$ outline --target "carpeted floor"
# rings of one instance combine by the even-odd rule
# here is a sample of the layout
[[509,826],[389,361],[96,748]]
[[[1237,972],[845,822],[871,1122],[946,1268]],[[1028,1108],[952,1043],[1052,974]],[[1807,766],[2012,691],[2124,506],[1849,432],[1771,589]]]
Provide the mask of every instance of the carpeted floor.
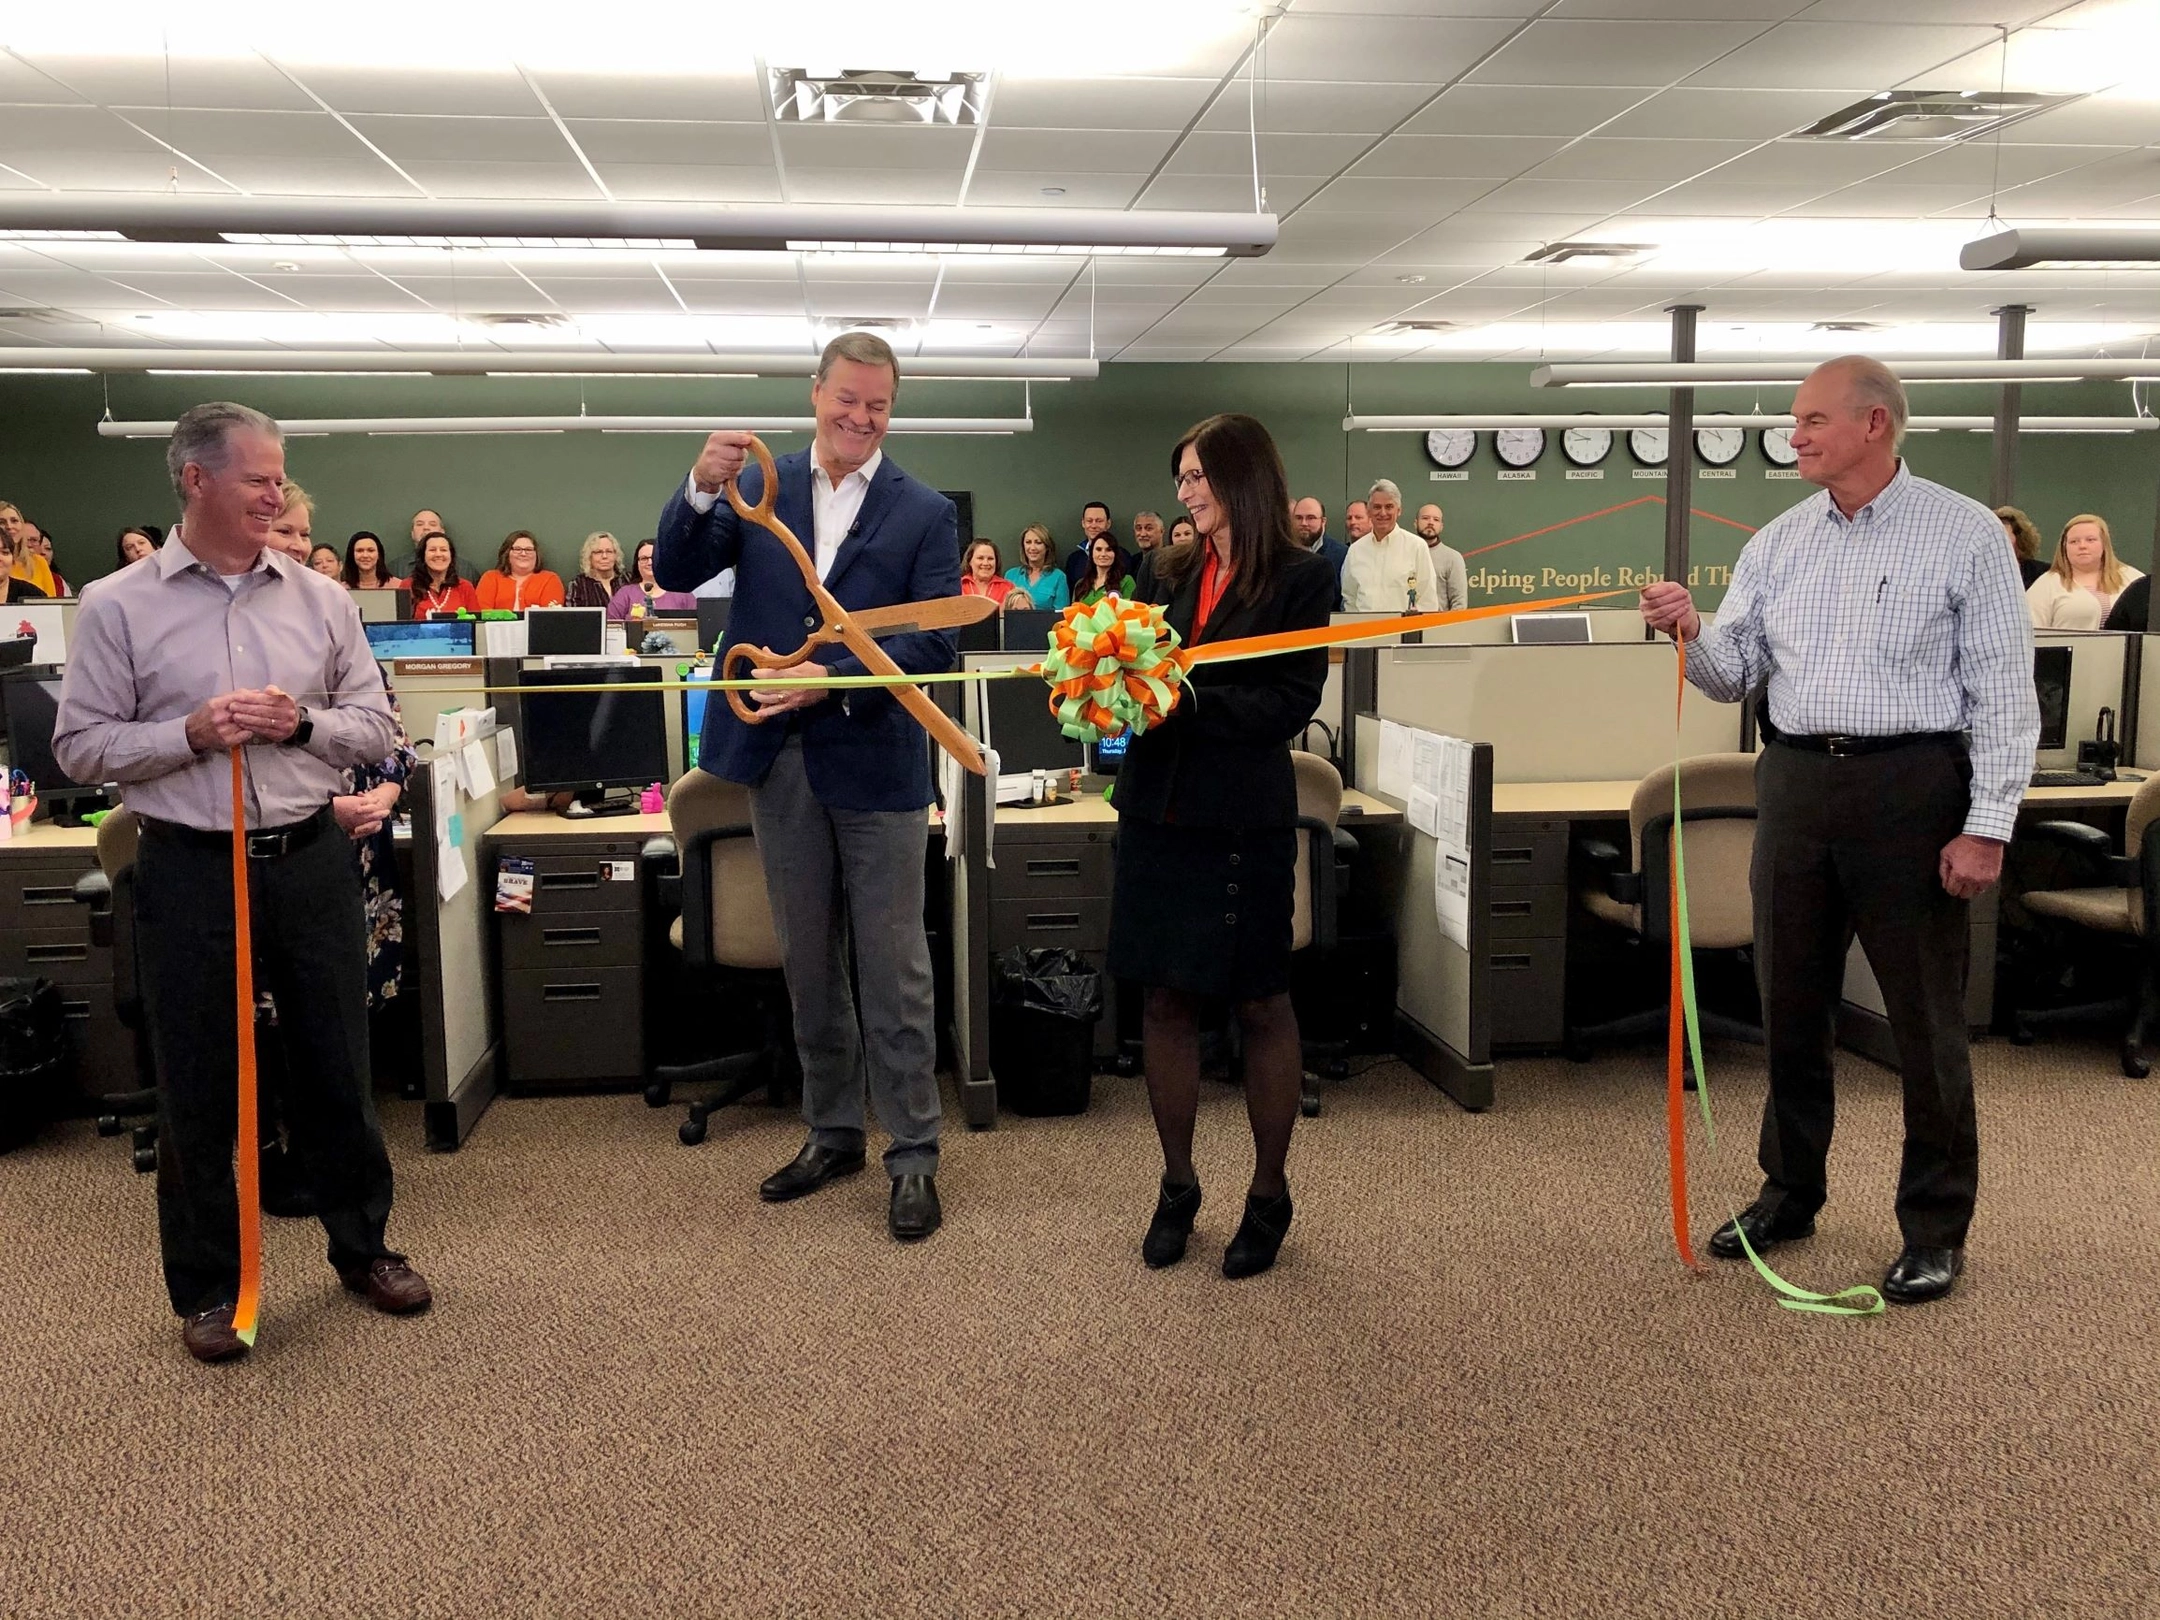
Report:
[[[1666,1236],[1659,1066],[1649,1052],[1577,1070],[1557,1061],[1504,1065],[1495,1110],[1471,1117],[1392,1063],[1339,1088],[1292,1151],[1298,1223],[1274,1274],[1231,1285],[1215,1269],[1242,1195],[1249,1145],[1235,1094],[1210,1085],[1201,1122],[1208,1205],[1186,1264],[1151,1275],[1136,1260],[1158,1163],[1138,1082],[1103,1079],[1092,1112],[949,1141],[943,1234],[905,1251],[884,1236],[882,1178],[873,1173],[787,1208],[758,1205],[753,1184],[793,1152],[798,1128],[762,1110],[733,1115],[696,1151],[634,1096],[498,1103],[459,1155],[422,1153],[415,1109],[388,1104],[401,1190],[393,1231],[437,1284],[435,1312],[410,1322],[374,1317],[335,1288],[311,1223],[271,1223],[264,1337],[246,1363],[206,1370],[186,1359],[157,1289],[151,1186],[82,1124],[2,1161],[7,1424],[0,1431],[0,1612],[12,1616],[889,1616],[2079,1616],[2160,1614],[2159,1082],[2125,1082],[2099,1046],[1979,1049],[1985,1178],[1966,1282],[1950,1301],[1856,1323],[1784,1313],[1744,1267],[1685,1274]],[[1849,1059],[1833,1199],[1816,1239],[1778,1255],[1787,1276],[1815,1288],[1876,1280],[1895,1249],[1896,1090],[1888,1073]],[[1699,1232],[1751,1192],[1759,1055],[1720,1047],[1714,1079],[1725,1136],[1695,1179]]]

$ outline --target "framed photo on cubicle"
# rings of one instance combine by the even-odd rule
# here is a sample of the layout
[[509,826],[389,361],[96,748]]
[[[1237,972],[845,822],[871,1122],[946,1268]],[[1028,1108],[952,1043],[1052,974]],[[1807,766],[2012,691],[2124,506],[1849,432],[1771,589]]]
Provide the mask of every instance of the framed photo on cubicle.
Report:
[[1514,615],[1509,621],[1512,643],[1518,645],[1587,644],[1592,641],[1591,620],[1586,612],[1547,612]]

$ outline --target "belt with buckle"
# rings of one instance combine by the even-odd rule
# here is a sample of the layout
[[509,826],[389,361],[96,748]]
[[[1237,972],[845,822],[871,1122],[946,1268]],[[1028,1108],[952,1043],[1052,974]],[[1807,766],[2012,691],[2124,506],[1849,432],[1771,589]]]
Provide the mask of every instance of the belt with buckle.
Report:
[[1854,757],[1878,754],[1926,743],[1964,743],[1964,735],[1958,732],[1937,732],[1882,735],[1849,735],[1845,734],[1795,735],[1776,732],[1768,738],[1776,744],[1804,751],[1840,757]]
[[[314,841],[332,817],[328,805],[304,821],[282,827],[251,830],[246,835],[246,855],[253,860],[272,859],[296,852]],[[205,830],[143,816],[140,823],[144,830],[180,843],[205,848],[229,850],[232,837],[229,830]]]

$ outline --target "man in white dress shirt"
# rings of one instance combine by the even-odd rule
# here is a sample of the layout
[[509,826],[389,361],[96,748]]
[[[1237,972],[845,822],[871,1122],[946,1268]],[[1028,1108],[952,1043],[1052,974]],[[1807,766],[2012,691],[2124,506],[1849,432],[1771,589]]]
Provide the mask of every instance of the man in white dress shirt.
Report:
[[1365,505],[1372,521],[1372,531],[1349,547],[1341,577],[1345,611],[1402,613],[1442,611],[1444,603],[1431,552],[1419,535],[1398,527],[1403,501],[1398,487],[1391,480],[1381,479],[1372,484]]

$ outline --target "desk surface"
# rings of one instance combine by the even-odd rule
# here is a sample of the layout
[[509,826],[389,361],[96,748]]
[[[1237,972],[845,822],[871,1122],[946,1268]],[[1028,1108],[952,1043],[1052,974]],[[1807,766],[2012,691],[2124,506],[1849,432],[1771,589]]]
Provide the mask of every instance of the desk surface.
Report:
[[[545,810],[513,812],[500,818],[483,836],[486,840],[512,840],[570,836],[637,837],[644,838],[672,836],[672,827],[665,813],[583,817],[571,817]],[[928,814],[933,831],[942,828],[942,815],[933,807]]]
[[[1495,815],[1518,815],[1576,819],[1626,819],[1637,785],[1636,781],[1604,781],[1494,784],[1491,804]],[[2076,787],[2028,788],[2024,802],[2026,809],[2036,811],[2082,807],[2127,805],[2143,782],[2126,778],[2113,783]]]
[[[1094,792],[1052,806],[1034,807],[1015,805],[998,807],[997,818],[1000,825],[1109,825],[1118,819],[1114,807]],[[1384,801],[1355,790],[1345,789],[1338,824],[1346,828],[1401,824],[1405,812]]]
[[12,853],[26,857],[96,849],[97,831],[89,827],[63,827],[47,822],[36,822],[15,832],[12,837],[0,842],[0,860]]

